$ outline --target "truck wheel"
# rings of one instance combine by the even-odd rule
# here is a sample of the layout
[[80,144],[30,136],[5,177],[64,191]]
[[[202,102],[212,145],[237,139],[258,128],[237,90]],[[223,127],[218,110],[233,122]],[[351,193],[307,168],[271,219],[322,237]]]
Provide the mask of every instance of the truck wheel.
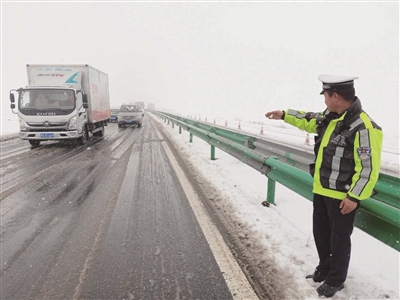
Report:
[[38,140],[29,140],[29,144],[30,143],[32,147],[38,147],[40,145],[40,141]]
[[103,124],[101,127],[101,130],[94,133],[93,135],[96,137],[103,137],[104,135],[104,129],[105,131],[104,126]]
[[86,143],[88,140],[88,131],[86,127],[87,126],[84,126],[82,134],[82,136],[77,139],[77,144],[82,145],[86,144]]

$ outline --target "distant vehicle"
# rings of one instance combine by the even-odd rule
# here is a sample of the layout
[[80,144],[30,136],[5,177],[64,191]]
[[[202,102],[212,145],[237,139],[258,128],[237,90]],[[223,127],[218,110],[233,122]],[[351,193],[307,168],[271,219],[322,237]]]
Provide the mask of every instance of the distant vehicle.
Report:
[[118,127],[120,128],[129,125],[136,125],[139,127],[143,126],[142,125],[142,121],[144,116],[144,111],[139,105],[135,104],[122,104],[117,118],[118,120]]
[[143,109],[145,108],[145,103],[141,101],[139,102],[135,102],[133,103],[139,106]]
[[117,122],[118,122],[118,114],[120,110],[118,109],[111,109],[110,112],[110,117],[109,121],[110,123]]
[[[104,136],[104,129],[110,117],[110,104],[108,75],[88,65],[51,65],[46,64],[42,65],[27,65],[28,87],[10,90],[11,110],[18,115],[20,126],[19,137],[30,142],[33,147],[38,147],[41,141],[52,140],[72,140],[81,145],[85,144],[91,132],[95,136],[100,137]],[[19,110],[14,112],[15,107]]]

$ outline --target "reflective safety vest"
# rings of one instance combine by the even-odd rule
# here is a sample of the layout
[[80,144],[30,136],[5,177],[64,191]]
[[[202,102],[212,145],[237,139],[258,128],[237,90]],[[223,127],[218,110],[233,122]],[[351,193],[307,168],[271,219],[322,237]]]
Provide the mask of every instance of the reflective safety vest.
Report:
[[310,165],[310,173],[314,176],[313,193],[341,200],[347,197],[352,200],[364,200],[369,198],[372,194],[379,177],[383,136],[382,130],[362,109],[360,100],[356,97],[354,103],[341,115],[327,111],[320,113],[307,112],[288,109],[283,117],[285,122],[305,131],[316,134],[314,150],[316,156],[314,163]]

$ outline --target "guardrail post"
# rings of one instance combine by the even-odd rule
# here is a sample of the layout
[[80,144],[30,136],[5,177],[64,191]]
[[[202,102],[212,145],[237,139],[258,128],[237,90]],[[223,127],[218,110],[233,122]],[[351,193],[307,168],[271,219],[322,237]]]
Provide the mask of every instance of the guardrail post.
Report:
[[215,146],[211,145],[211,160],[215,160]]
[[171,122],[172,126],[172,128],[174,128],[174,124],[175,123]]
[[274,201],[275,197],[275,193],[276,181],[269,178],[267,180],[267,202],[275,205]]
[[244,140],[245,142],[245,146],[248,147],[249,145],[249,140],[247,136]]
[[190,133],[190,137],[189,142],[192,143],[193,141],[193,135],[194,134]]
[[179,134],[183,133],[182,132],[182,128],[183,127],[179,126]]
[[167,123],[168,126],[170,122],[168,118]]

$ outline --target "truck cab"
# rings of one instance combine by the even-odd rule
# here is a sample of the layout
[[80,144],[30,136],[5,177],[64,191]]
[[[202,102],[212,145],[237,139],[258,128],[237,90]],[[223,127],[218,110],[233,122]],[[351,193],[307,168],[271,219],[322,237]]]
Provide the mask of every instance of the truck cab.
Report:
[[[74,89],[55,88],[47,88],[30,87],[18,90],[18,98],[17,103],[20,128],[20,138],[29,140],[31,146],[38,146],[41,141],[52,139],[57,140],[77,138],[82,133],[77,131],[81,128],[86,116],[81,92]],[[15,99],[14,94],[11,94],[11,108],[15,109]]]

